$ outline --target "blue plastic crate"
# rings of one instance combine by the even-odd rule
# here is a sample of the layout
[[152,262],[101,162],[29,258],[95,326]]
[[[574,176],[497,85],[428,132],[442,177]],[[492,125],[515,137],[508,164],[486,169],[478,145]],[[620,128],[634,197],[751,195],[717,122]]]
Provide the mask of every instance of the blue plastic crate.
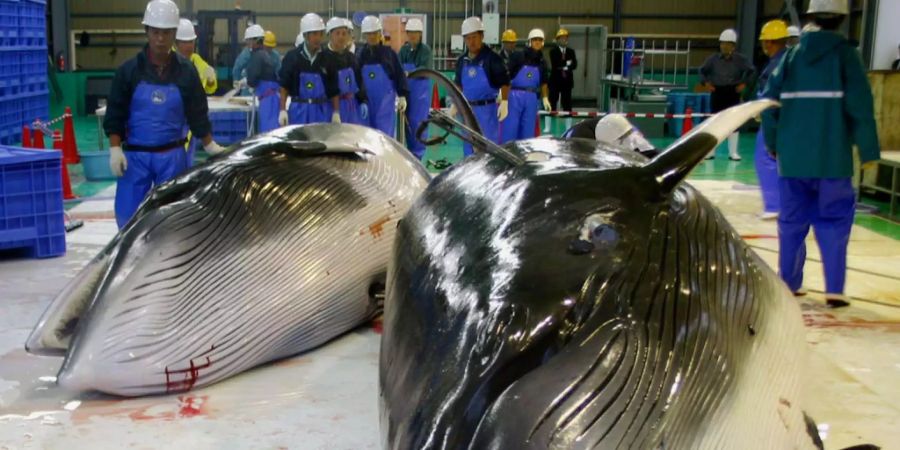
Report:
[[46,79],[48,71],[48,61],[47,52],[44,50],[30,51],[26,51],[18,52],[18,60],[19,68],[18,72],[24,77],[26,76],[37,75],[42,76]]
[[36,119],[49,120],[49,99],[47,91],[32,96],[22,97],[22,119],[23,123],[31,123]]
[[22,126],[16,127],[0,127],[0,145],[16,145],[21,143],[21,137]]
[[20,94],[25,95],[35,95],[49,91],[48,90],[48,79],[46,74],[40,75],[22,75],[20,78]]
[[18,28],[19,24],[19,19],[18,2],[12,2],[0,1],[0,30],[14,30]]
[[27,256],[42,258],[63,255],[66,251],[61,171],[61,153],[57,151],[39,151],[3,146],[0,150],[0,249],[23,249]]
[[216,112],[210,113],[210,118],[213,130],[213,136],[217,143],[224,145],[228,145],[247,138],[247,113],[242,111],[225,111],[223,112]]
[[0,128],[13,128],[17,126],[21,129],[22,123],[22,110],[23,104],[21,100],[11,100],[0,102]]

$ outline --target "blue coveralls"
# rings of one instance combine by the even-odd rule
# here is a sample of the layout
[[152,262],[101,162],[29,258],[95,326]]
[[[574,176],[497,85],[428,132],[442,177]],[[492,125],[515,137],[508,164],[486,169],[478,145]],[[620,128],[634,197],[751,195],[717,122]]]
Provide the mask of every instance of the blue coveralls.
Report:
[[188,166],[185,144],[187,124],[195,136],[204,137],[211,133],[206,96],[198,74],[191,62],[172,52],[172,62],[161,78],[146,57],[146,46],[144,51],[122,65],[117,71],[112,84],[104,127],[107,135],[116,134],[122,137],[128,167],[118,180],[115,202],[115,212],[117,224],[121,229],[128,223],[150,190],[182,173]]
[[321,50],[314,56],[310,57],[305,44],[288,52],[283,61],[279,78],[281,85],[291,94],[291,102],[288,112],[290,124],[305,124],[331,122],[331,107],[326,92],[325,81],[327,74],[325,63]]
[[372,46],[367,44],[360,49],[358,58],[364,83],[370,106],[369,117],[370,126],[381,131],[392,138],[396,137],[396,99],[398,95],[409,99],[409,92],[406,77],[397,55],[390,47],[383,45]]
[[[330,97],[339,96],[339,112],[342,123],[347,123],[368,126],[368,117],[361,117],[360,105],[367,101],[365,89],[362,88],[362,81],[355,55],[348,50],[339,53],[327,48],[325,54],[327,71],[329,78],[326,79],[326,94]],[[328,110],[333,113],[332,106]]]
[[[408,103],[406,114],[406,147],[421,161],[425,154],[425,145],[416,138],[416,132],[421,123],[427,119],[430,109],[432,86],[431,80],[424,78],[408,79],[409,92]],[[414,48],[408,41],[400,51],[400,59],[403,69],[408,73],[420,68],[431,68],[432,64],[430,48],[422,42]],[[428,138],[427,128],[423,134],[423,138]]]
[[[482,130],[484,136],[495,143],[499,143],[501,137],[499,131],[497,113],[498,109],[497,100],[497,94],[502,86],[509,84],[509,77],[506,69],[503,65],[502,59],[487,46],[483,46],[474,59],[469,58],[468,51],[458,59],[455,83],[461,87],[464,95],[470,104]],[[471,144],[465,143],[463,147],[465,157],[474,154]]]
[[538,99],[542,84],[546,83],[545,78],[546,67],[541,53],[529,48],[520,52],[516,52],[510,57],[509,66],[509,72],[516,75],[511,81],[511,86],[509,96],[509,113],[506,119],[500,124],[502,143],[534,137],[538,111]]
[[[755,155],[754,160],[762,196],[764,211],[770,213],[777,213],[780,209],[777,160],[769,152],[766,147],[764,130],[761,126],[756,137]],[[758,82],[757,96],[762,97],[766,83],[773,70],[777,67],[785,53],[784,48],[772,57],[760,75]]]
[[264,47],[253,50],[247,69],[247,81],[249,86],[253,88],[259,103],[258,112],[259,133],[271,131],[279,127],[278,118],[280,110],[280,87],[277,81],[277,75],[276,68],[271,51]]

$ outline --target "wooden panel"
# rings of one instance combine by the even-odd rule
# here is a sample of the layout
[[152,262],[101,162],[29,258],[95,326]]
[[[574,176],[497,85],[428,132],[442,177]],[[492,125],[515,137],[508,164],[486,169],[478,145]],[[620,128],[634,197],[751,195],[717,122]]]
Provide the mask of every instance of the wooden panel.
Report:
[[871,71],[868,75],[872,88],[874,99],[875,116],[882,149],[887,150],[900,150],[900,127],[896,126],[900,123],[900,72],[892,71]]

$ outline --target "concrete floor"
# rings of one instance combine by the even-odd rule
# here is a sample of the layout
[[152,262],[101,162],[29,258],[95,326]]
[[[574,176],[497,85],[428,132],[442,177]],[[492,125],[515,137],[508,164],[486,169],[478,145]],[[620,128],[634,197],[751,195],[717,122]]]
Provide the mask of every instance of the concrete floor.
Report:
[[[379,448],[380,437],[377,398],[378,333],[370,326],[363,327],[317,350],[262,367],[213,386],[178,395],[129,399],[61,391],[53,381],[62,359],[28,355],[23,349],[24,340],[49,302],[70,278],[113,236],[116,230],[112,214],[112,183],[77,183],[76,191],[87,197],[69,209],[70,215],[85,220],[85,226],[69,234],[67,256],[48,260],[0,259],[0,450],[27,448],[105,448],[277,449],[352,449]],[[885,448],[900,448],[900,312],[900,226],[886,219],[869,219],[886,223],[871,227],[858,219],[850,243],[848,293],[854,300],[851,307],[834,311],[826,309],[821,299],[822,284],[820,258],[811,238],[805,276],[812,295],[801,300],[809,345],[809,397],[804,404],[818,424],[828,450],[871,442]],[[746,240],[769,264],[775,264],[777,245],[775,223],[757,220],[760,204],[751,162],[752,143],[742,140],[743,163],[732,163],[720,159],[700,165],[690,181],[718,206]],[[429,152],[429,157],[456,159],[460,150],[454,144]]]

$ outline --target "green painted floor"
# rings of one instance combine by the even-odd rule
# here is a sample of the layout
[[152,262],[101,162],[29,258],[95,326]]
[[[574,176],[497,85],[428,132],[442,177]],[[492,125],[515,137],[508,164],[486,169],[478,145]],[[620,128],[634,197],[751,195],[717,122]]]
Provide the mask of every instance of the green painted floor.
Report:
[[[728,161],[726,149],[720,147],[717,158],[701,163],[691,175],[691,179],[730,181],[751,185],[758,185],[753,159],[755,136],[749,132],[741,135],[739,151],[743,159],[739,162]],[[858,213],[856,217],[856,224],[885,236],[900,240],[900,221],[887,217],[887,203],[863,196],[862,203],[877,208],[878,212],[873,214]],[[452,164],[462,159],[462,143],[458,138],[450,137],[446,144],[428,148],[425,158],[426,165],[433,174],[440,171],[428,162],[443,160]],[[87,152],[98,149],[97,119],[93,116],[81,116],[74,119],[79,152]],[[75,194],[80,197],[92,196],[112,185],[113,181],[86,181],[81,164],[69,166]],[[566,119],[553,118],[551,122],[551,130],[554,135],[561,135],[567,128]],[[673,142],[673,138],[650,139],[657,148],[663,148]]]

